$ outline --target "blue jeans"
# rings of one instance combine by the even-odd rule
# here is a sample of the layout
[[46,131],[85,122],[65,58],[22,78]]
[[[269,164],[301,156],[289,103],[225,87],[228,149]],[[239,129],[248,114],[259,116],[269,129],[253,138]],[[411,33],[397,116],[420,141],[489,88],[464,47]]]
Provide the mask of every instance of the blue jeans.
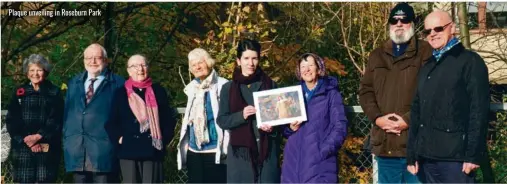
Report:
[[381,157],[375,156],[378,164],[378,184],[389,183],[420,183],[417,176],[410,173],[407,169],[407,164],[405,158],[393,157]]

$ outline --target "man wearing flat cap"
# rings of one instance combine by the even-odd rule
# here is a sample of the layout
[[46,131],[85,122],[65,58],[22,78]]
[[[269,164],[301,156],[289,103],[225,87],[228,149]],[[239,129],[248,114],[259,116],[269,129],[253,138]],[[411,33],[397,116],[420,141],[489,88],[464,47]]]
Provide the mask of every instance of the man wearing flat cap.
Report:
[[379,183],[417,183],[419,182],[416,176],[408,172],[406,168],[406,151],[408,130],[410,126],[410,107],[417,83],[417,74],[424,61],[428,60],[431,56],[432,47],[426,42],[413,37],[415,32],[414,23],[415,16],[413,8],[408,3],[398,3],[391,11],[388,23],[390,39],[371,52],[364,75],[361,81],[359,92],[360,103],[366,115],[373,124],[370,134],[370,143],[372,151],[378,163],[378,179]]

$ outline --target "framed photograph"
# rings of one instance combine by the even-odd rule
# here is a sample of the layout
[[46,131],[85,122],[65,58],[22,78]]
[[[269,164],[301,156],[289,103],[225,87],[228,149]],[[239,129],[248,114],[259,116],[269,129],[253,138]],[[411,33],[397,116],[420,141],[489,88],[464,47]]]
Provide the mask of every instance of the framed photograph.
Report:
[[257,125],[259,127],[264,124],[267,124],[273,126],[292,123],[296,121],[306,121],[307,119],[306,111],[304,103],[304,98],[301,87],[300,85],[294,86],[262,91],[256,92],[253,93],[254,101],[254,105],[256,109],[256,113]]

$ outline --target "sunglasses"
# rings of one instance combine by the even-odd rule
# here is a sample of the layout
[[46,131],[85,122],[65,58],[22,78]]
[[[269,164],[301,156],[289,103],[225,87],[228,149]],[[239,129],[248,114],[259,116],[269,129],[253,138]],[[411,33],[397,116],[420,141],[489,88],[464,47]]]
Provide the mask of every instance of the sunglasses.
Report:
[[444,31],[445,28],[453,22],[450,22],[448,23],[447,24],[443,26],[439,26],[432,29],[424,29],[422,32],[423,34],[427,36],[430,35],[430,34],[432,30],[436,32],[436,33]]
[[411,22],[410,20],[406,19],[401,19],[391,18],[388,20],[391,25],[396,25],[400,20],[403,24],[407,24]]

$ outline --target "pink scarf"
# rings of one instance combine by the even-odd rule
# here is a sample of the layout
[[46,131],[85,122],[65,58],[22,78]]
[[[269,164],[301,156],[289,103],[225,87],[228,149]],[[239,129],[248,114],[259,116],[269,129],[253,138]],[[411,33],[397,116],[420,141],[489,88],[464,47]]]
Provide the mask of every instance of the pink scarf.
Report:
[[[129,78],[125,83],[125,87],[127,91],[129,105],[138,122],[140,123],[140,132],[143,133],[149,129],[151,130],[152,144],[156,149],[161,150],[162,148],[162,138],[159,121],[158,107],[154,92],[152,86],[152,81],[150,77],[141,82],[137,82]],[[142,89],[146,89],[145,96],[145,101],[136,93],[134,92],[133,87]]]

